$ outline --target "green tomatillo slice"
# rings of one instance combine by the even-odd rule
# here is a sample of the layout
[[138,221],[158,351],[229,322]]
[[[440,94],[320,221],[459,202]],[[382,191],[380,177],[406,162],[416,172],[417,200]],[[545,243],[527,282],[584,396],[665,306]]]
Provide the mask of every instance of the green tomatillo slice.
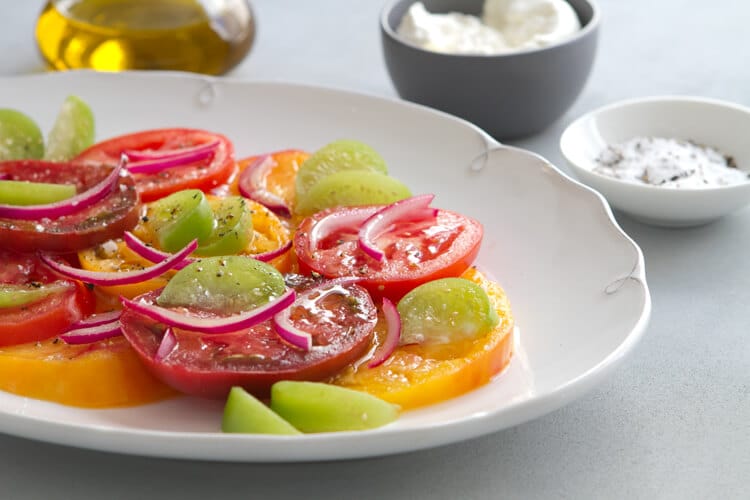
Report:
[[297,198],[306,196],[310,189],[330,174],[347,170],[368,171],[376,172],[386,175],[388,171],[385,161],[372,147],[358,141],[350,140],[338,140],[326,145],[313,153],[300,167],[295,180],[295,189]]
[[6,180],[0,180],[0,203],[11,205],[37,205],[48,204],[67,199],[73,197],[76,193],[76,187],[72,184],[60,184],[37,182]]
[[4,283],[0,284],[0,309],[23,306],[37,302],[51,295],[63,292],[69,289],[72,285],[72,283],[61,281],[45,284],[39,284],[35,283],[27,284],[18,284]]
[[499,322],[498,315],[487,294],[478,284],[462,278],[443,278],[420,285],[405,295],[399,302],[397,307],[402,321],[401,344],[421,343],[425,342],[436,343],[445,343],[481,337],[493,329]]
[[298,195],[296,209],[297,213],[301,215],[310,215],[328,208],[347,206],[378,205],[386,205],[410,197],[411,193],[408,187],[398,180],[387,175],[376,172],[349,170],[343,170],[329,175],[320,181],[303,195]]
[[233,314],[251,310],[283,295],[286,290],[284,279],[280,272],[272,266],[245,256],[206,257],[187,266],[175,274],[157,299],[157,304],[163,307],[183,307],[227,314]]

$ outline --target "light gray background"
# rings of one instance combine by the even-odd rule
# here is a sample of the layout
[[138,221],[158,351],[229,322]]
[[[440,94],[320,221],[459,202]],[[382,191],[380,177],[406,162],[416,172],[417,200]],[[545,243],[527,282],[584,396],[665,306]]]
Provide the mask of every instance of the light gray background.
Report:
[[[682,230],[654,229],[618,215],[619,222],[644,250],[653,300],[653,322],[639,346],[608,381],[585,397],[559,411],[513,429],[457,445],[380,459],[318,464],[278,465],[219,464],[147,459],[71,449],[0,435],[0,497],[5,498],[266,498],[382,499],[387,498],[471,499],[494,498],[750,498],[750,208],[708,226]],[[600,49],[591,79],[575,106],[545,133],[514,143],[541,154],[565,169],[557,144],[564,126],[585,111],[622,98],[661,94],[687,94],[708,96],[750,105],[750,3],[738,0],[599,0],[603,15]],[[380,0],[253,0],[260,27],[256,47],[233,76],[321,84],[395,97],[381,56],[378,28]],[[41,1],[0,0],[0,74],[20,74],[42,69],[31,34]]]

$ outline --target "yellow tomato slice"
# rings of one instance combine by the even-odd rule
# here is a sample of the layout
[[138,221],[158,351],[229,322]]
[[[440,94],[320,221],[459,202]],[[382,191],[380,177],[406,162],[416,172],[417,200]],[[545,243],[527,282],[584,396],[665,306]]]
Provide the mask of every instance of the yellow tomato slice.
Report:
[[[128,248],[122,240],[111,240],[95,247],[80,251],[78,255],[81,268],[92,271],[101,272],[121,272],[139,270],[154,264],[141,257]],[[96,287],[98,291],[115,296],[123,296],[131,298],[165,286],[168,281],[167,275],[138,283],[126,285]],[[97,294],[97,298],[101,295]]]
[[[135,254],[121,239],[106,242],[95,247],[80,251],[78,255],[81,267],[87,270],[102,272],[112,272],[138,270],[153,265],[153,263]],[[277,249],[287,244],[291,237],[290,231],[279,218],[263,206],[248,199],[247,204],[252,213],[253,229],[253,237],[241,254],[254,255]],[[169,272],[160,277],[134,284],[105,287],[96,287],[99,291],[109,295],[131,298],[165,286],[173,272]],[[155,244],[156,238],[151,226],[142,219],[132,232],[146,243]],[[289,272],[293,264],[292,252],[288,252],[268,262],[282,272]],[[208,195],[209,204],[216,204],[220,198]]]
[[0,390],[26,397],[50,401],[76,407],[102,408],[140,405],[172,397],[176,392],[151,376],[145,369],[135,353],[124,338],[118,337],[92,344],[78,345],[68,345],[58,339],[0,348]]
[[[332,383],[369,393],[407,409],[424,406],[455,397],[485,384],[508,364],[512,354],[514,322],[509,302],[502,288],[474,268],[470,268],[461,276],[483,286],[500,318],[500,322],[495,329],[482,338],[441,345],[408,345],[399,347],[385,363],[375,368],[367,368],[366,362],[349,368],[334,378]],[[381,343],[385,332],[379,327],[376,333]]]

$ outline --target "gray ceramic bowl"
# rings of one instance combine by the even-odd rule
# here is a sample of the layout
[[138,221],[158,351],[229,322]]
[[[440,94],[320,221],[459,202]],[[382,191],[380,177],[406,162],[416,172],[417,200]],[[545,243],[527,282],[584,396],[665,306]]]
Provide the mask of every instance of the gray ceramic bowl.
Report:
[[[387,68],[398,93],[402,98],[445,111],[471,121],[500,140],[529,135],[540,131],[562,116],[579,95],[589,75],[595,56],[600,18],[597,7],[589,0],[568,0],[581,21],[582,30],[572,38],[548,47],[501,55],[454,55],[427,51],[401,39],[396,32],[402,18],[414,0],[397,0],[388,3],[381,15],[382,44]],[[422,0],[428,11],[435,13],[458,12],[481,15],[483,0]]]

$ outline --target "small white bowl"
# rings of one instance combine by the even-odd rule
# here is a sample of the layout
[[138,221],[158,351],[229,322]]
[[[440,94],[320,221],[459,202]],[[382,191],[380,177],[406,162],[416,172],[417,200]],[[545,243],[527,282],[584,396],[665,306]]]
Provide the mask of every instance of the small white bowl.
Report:
[[732,156],[741,170],[750,171],[750,109],[731,103],[696,97],[665,96],[637,99],[619,102],[588,113],[570,124],[561,136],[560,149],[578,179],[603,194],[613,207],[645,223],[670,227],[684,227],[704,224],[733,212],[750,203],[750,182],[736,185],[710,188],[668,188],[624,181],[593,172],[595,159],[608,144],[617,144],[638,136],[660,137],[690,140],[716,148],[724,154]]

